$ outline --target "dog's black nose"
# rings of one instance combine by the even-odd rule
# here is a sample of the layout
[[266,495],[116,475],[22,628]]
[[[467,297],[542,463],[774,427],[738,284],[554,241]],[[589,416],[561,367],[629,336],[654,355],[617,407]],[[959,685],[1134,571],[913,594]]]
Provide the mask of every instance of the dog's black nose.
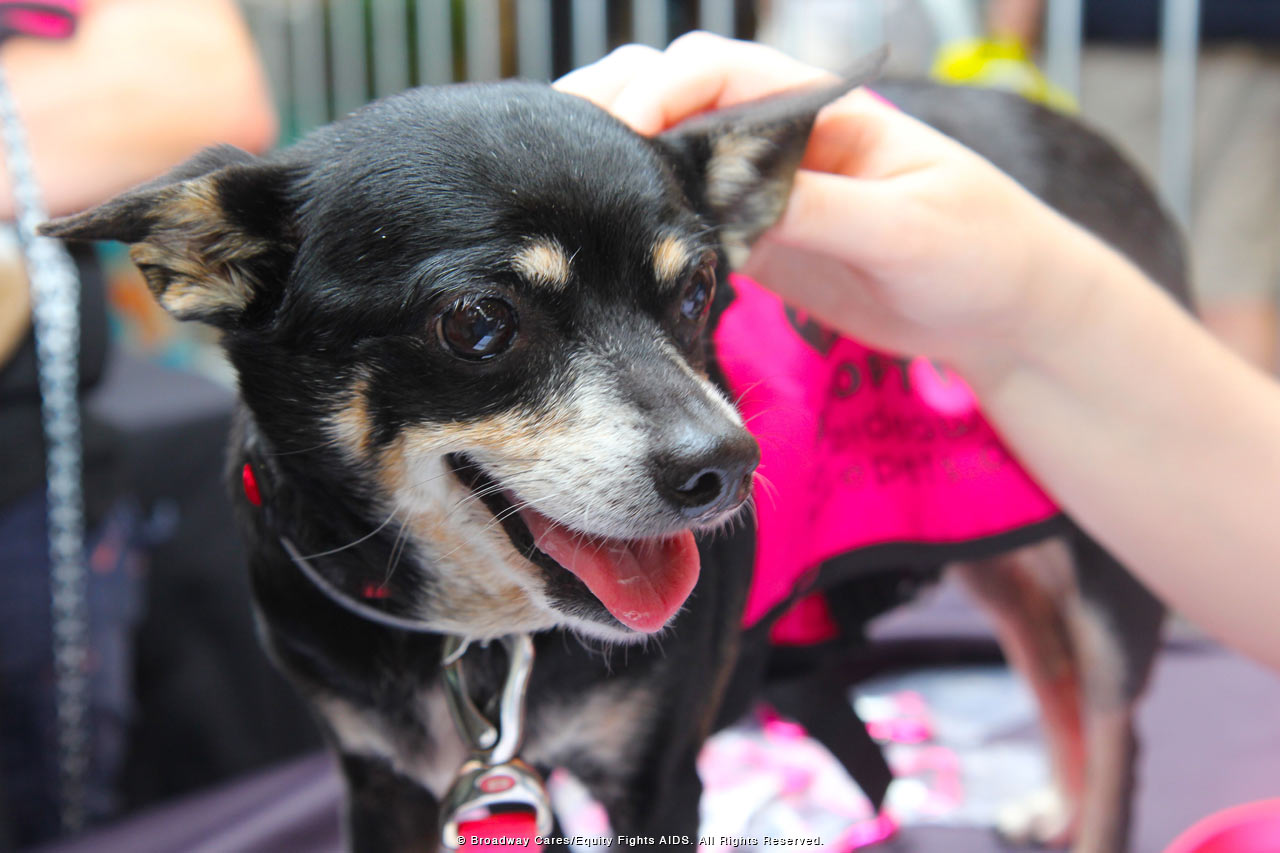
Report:
[[654,459],[655,477],[659,491],[686,519],[695,520],[737,508],[749,496],[752,476],[760,457],[758,445],[748,432],[739,430],[733,435],[696,443],[687,442],[675,450],[658,456]]

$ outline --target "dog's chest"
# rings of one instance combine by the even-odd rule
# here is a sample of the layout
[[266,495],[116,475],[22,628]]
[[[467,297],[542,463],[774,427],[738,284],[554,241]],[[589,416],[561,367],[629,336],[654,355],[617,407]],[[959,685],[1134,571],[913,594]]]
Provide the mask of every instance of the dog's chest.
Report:
[[[524,744],[519,756],[539,769],[589,767],[595,776],[602,771],[621,782],[634,770],[653,718],[654,696],[647,686],[614,682],[607,682],[573,693],[531,697],[527,711]],[[347,701],[333,697],[316,700],[341,753],[383,760],[399,773],[413,779],[437,797],[442,799],[459,767],[470,755],[455,727],[442,687],[435,685],[420,692],[412,726],[398,725],[373,711],[358,709]]]

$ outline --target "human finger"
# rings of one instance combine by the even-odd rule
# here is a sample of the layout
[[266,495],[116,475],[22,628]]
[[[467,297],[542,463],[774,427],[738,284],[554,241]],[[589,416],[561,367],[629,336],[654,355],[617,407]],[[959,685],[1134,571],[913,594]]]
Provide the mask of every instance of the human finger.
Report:
[[776,93],[780,91],[835,78],[830,73],[795,60],[771,48],[756,44],[728,39],[703,32],[694,32],[676,39],[645,72],[628,80],[614,97],[611,108],[615,115],[641,133],[655,134],[695,114]]
[[662,52],[646,45],[630,44],[618,48],[596,62],[570,72],[553,83],[553,87],[564,92],[586,98],[602,108],[609,110],[618,94],[630,81],[644,75],[644,71],[661,61]]
[[900,111],[870,90],[861,87],[820,110],[810,135],[801,167],[810,170],[867,178],[888,178],[917,172],[955,155],[959,145],[918,120]]
[[914,204],[881,180],[863,179],[802,169],[796,174],[786,206],[779,219],[760,240],[833,257],[843,262],[872,267],[898,254],[906,241],[912,241],[915,236],[908,220],[908,208],[914,211]]

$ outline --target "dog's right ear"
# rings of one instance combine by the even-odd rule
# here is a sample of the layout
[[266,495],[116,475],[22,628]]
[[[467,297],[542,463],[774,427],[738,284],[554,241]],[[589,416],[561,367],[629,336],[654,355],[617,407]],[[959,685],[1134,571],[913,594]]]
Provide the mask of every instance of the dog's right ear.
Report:
[[293,255],[292,213],[288,199],[289,172],[284,165],[265,162],[231,145],[208,148],[162,177],[120,195],[95,208],[41,225],[40,234],[72,240],[114,240],[130,244],[130,257],[141,270],[154,296],[164,308],[180,320],[199,320],[229,329],[239,324],[252,304],[271,299],[282,283]]
[[780,217],[819,110],[849,91],[876,79],[889,53],[884,47],[862,58],[833,84],[788,91],[689,119],[656,137],[660,146],[671,155],[678,175],[694,200],[719,228],[720,238],[728,254],[731,267],[741,266],[752,243]]

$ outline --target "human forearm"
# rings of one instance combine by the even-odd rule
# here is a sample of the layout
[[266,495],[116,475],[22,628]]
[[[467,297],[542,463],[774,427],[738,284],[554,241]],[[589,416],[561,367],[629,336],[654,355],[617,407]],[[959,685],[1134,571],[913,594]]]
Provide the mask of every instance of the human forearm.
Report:
[[[39,181],[52,214],[72,212],[160,173],[206,145],[224,141],[254,150],[266,149],[274,139],[275,119],[251,42],[231,0],[100,0],[87,4],[78,35],[71,42],[49,42],[26,39],[11,40],[0,56],[29,133]],[[0,169],[0,219],[13,218],[7,170]]]
[[997,371],[980,364],[968,372],[986,413],[1028,467],[1074,518],[1173,606],[1210,631],[1264,661],[1280,665],[1280,622],[1274,608],[1280,597],[1280,526],[1274,517],[1280,502],[1280,387],[1233,356],[1127,262],[1081,234],[1060,248],[1073,256],[1056,267],[1063,279],[1040,285],[1077,290],[1076,312],[1060,319],[1059,333],[1024,337],[1016,358]]
[[[744,271],[835,330],[885,351],[936,358],[957,368],[974,385],[988,418],[1064,508],[1171,604],[1243,650],[1280,666],[1280,619],[1272,612],[1280,596],[1280,525],[1273,517],[1280,498],[1280,387],[1232,357],[1129,263],[1046,206],[978,155],[869,95],[854,92],[821,111],[782,218],[754,247]],[[610,109],[642,132],[655,133],[695,113],[821,79],[822,74],[763,47],[701,35],[684,37],[662,53],[638,47],[619,52],[560,83]]]

